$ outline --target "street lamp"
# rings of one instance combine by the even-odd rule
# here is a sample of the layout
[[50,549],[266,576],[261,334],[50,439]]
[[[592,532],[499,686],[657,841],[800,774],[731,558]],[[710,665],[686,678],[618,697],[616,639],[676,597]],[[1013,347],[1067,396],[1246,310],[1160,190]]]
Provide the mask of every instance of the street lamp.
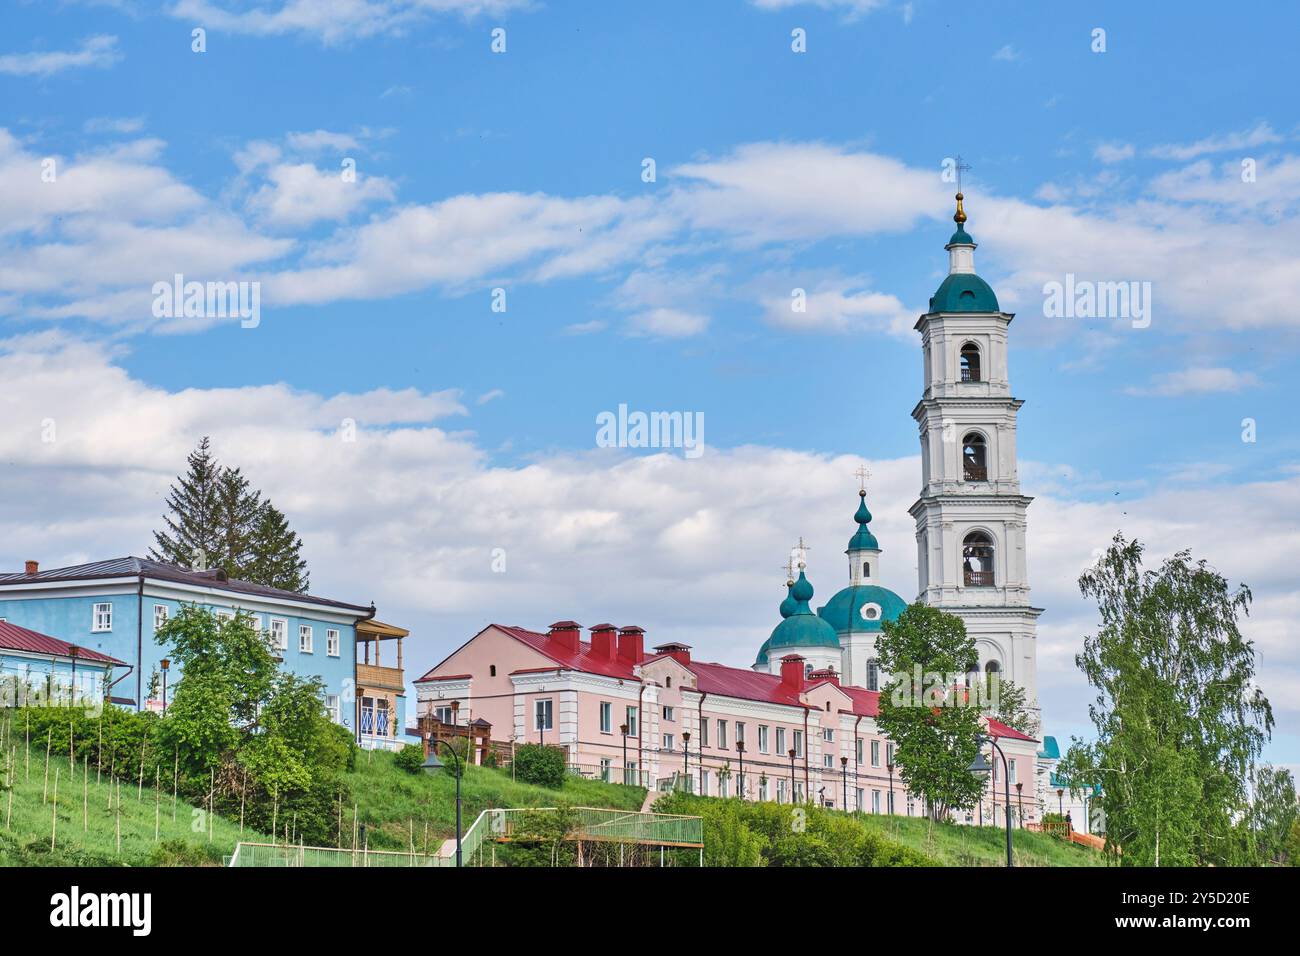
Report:
[[739,780],[738,797],[743,800],[745,792],[744,770],[744,766],[743,762],[744,758],[745,746],[743,740],[737,740],[736,745],[739,763]]
[[76,702],[76,662],[81,649],[76,645],[69,645],[69,655],[71,659],[71,702],[74,706]]
[[843,786],[843,810],[848,811],[847,786],[847,768],[848,756],[840,756]]
[[682,734],[684,756],[683,789],[690,789],[689,758],[689,744],[691,737],[691,733],[685,730]]
[[160,665],[162,672],[162,710],[165,715],[167,706],[167,681],[170,664],[170,659],[164,658],[160,660]]
[[622,737],[622,755],[624,784],[628,785],[627,752],[627,740],[629,728],[628,724],[625,723],[620,725],[620,733]]
[[431,742],[430,754],[421,767],[428,773],[433,773],[446,765],[437,756],[436,749],[439,744],[445,745],[452,755],[455,769],[456,829],[456,867],[462,867],[462,811],[461,788],[462,763],[461,759],[451,744],[444,740],[436,739]]
[[891,760],[887,764],[887,769],[889,776],[889,786],[888,809],[889,814],[893,814],[895,809],[893,776],[895,765]]
[[[991,743],[993,751],[1002,759],[1004,784],[1006,792],[1006,830],[1007,852],[1007,867],[1013,867],[1012,850],[1012,840],[1011,809],[1009,800],[1010,786],[1006,756],[997,743],[995,738],[976,734],[977,747],[981,747],[986,740]],[[991,773],[993,767],[984,757],[982,750],[978,750],[975,758],[970,767],[972,773]]]
[[1058,790],[1058,805],[1059,815],[1064,819],[1063,800],[1064,788]]
[[790,760],[791,801],[792,805],[795,801],[795,766],[796,750],[792,747],[788,752]]
[[1023,782],[1016,782],[1017,800],[1017,806],[1018,826],[1023,828],[1023,813],[1022,798]]

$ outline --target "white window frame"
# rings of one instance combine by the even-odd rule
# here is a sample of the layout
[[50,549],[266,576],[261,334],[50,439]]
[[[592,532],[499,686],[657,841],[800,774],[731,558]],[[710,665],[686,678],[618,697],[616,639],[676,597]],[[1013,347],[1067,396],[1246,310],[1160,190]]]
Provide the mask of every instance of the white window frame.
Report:
[[273,648],[281,652],[288,651],[288,618],[270,617],[269,622],[269,632]]
[[745,744],[745,723],[736,720],[734,728],[734,739],[737,744]]
[[876,768],[880,767],[880,740],[871,740],[871,766]]
[[327,628],[326,632],[327,644],[327,656],[334,657],[339,657],[341,649],[341,639],[340,630],[336,628]]
[[664,705],[662,711],[664,720],[671,722],[675,721],[675,711],[673,706],[669,705]]
[[300,624],[299,629],[299,653],[314,653],[314,630],[312,625],[304,624]]
[[796,758],[802,758],[804,754],[804,749],[803,732],[796,728],[793,732],[793,744]]
[[262,634],[263,628],[262,615],[248,611],[247,618],[249,623],[249,627],[257,634]]
[[601,701],[599,704],[599,722],[600,732],[604,734],[612,734],[612,702],[608,701]]
[[825,742],[833,742],[834,736],[833,728],[828,726],[823,729],[822,737]]
[[786,756],[786,729],[783,727],[776,727],[776,748],[780,756]]
[[325,695],[325,707],[331,721],[336,724],[340,723],[341,711],[341,699],[339,695]]
[[635,706],[628,706],[625,712],[626,722],[629,737],[638,737],[639,708]]
[[758,747],[761,754],[769,754],[769,726],[760,724],[758,727]]
[[700,749],[709,745],[709,718],[703,716],[700,721],[699,732],[699,742]]
[[717,747],[720,749],[727,749],[727,721],[720,719],[717,722]]
[[662,737],[662,746],[664,750],[671,751],[674,749],[674,735],[670,733],[665,733]]
[[[553,700],[549,698],[539,698],[534,700],[534,730],[541,731],[549,731],[554,729],[553,720],[554,713],[553,708]],[[542,721],[544,715],[546,723],[543,727]]]
[[95,602],[92,607],[92,633],[112,632],[112,602]]
[[217,619],[222,622],[228,622],[234,620],[235,616],[235,611],[224,608],[217,608],[214,612]]
[[153,615],[154,629],[155,633],[168,623],[170,615],[168,606],[164,604],[153,604]]

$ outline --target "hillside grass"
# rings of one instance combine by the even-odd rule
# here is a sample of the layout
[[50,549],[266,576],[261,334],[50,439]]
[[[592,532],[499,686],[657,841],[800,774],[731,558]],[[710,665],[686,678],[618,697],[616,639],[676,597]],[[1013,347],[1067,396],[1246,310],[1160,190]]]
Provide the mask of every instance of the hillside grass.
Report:
[[[413,842],[416,852],[436,851],[442,841],[455,835],[455,778],[447,772],[410,774],[396,766],[393,753],[369,751],[358,755],[355,770],[342,775],[353,795],[358,824],[365,824],[369,849],[407,851]],[[647,792],[643,788],[610,783],[567,775],[561,790],[550,789],[513,780],[509,771],[468,765],[462,780],[462,827],[467,830],[483,810],[498,808],[585,806],[639,811]],[[350,846],[353,808],[344,808],[342,844]]]
[[[931,829],[926,820],[913,817],[865,814],[858,818],[863,826],[923,853],[945,866],[1004,866],[1006,859],[1006,832],[1004,828],[936,823]],[[1012,835],[1013,861],[1016,866],[1048,866],[1087,867],[1108,865],[1103,853],[1041,833],[1015,828]]]
[[[111,782],[107,774],[98,779],[93,765],[86,776],[84,763],[79,762],[74,772],[67,756],[50,756],[47,796],[44,747],[33,746],[29,764],[20,746],[15,766],[4,778],[7,789],[0,789],[0,866],[119,866],[220,865],[240,838],[240,826],[214,815],[210,841],[206,815],[181,799],[173,809],[171,792],[154,791],[149,780],[141,790],[135,781]],[[120,794],[120,850],[118,841],[119,813],[113,805]],[[244,839],[261,840],[266,838],[247,830]],[[51,849],[52,821],[56,818],[54,845]],[[58,796],[53,802],[57,770]],[[158,830],[155,840],[155,811]]]

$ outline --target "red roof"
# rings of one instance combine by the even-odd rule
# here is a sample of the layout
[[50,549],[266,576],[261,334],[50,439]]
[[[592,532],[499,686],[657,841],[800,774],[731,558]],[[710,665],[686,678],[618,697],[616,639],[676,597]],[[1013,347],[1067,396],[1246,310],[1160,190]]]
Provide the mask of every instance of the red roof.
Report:
[[696,675],[696,687],[702,693],[797,706],[803,706],[797,693],[782,685],[780,676],[713,663],[709,663],[692,660],[686,667]]
[[1037,742],[1037,739],[1023,733],[999,721],[989,718],[988,721],[988,730],[991,736],[1010,739]]
[[[70,657],[73,644],[8,622],[0,622],[0,649],[6,649],[59,657]],[[78,645],[76,658],[93,662],[120,665],[125,662]]]
[[[531,647],[563,668],[615,678],[639,681],[629,661],[618,657],[610,658],[594,653],[590,643],[579,641],[577,653],[571,651],[564,643],[545,634],[514,626],[493,625],[499,630]],[[436,666],[414,683],[422,683],[445,678],[432,676]],[[551,668],[533,668],[535,672]]]

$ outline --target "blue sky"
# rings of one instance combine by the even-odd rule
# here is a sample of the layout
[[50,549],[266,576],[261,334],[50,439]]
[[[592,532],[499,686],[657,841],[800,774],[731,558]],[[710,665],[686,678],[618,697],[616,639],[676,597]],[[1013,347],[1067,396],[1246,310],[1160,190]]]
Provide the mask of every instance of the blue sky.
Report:
[[[1285,390],[1297,327],[1297,118],[1288,74],[1297,14],[1276,4],[1091,5],[890,3],[778,0],[637,4],[357,0],[323,16],[308,3],[7,3],[0,52],[0,242],[0,315],[12,368],[30,376],[31,416],[71,419],[59,461],[18,436],[4,448],[14,479],[39,489],[42,514],[9,516],[10,566],[39,544],[46,562],[142,549],[170,474],[203,430],[285,503],[305,535],[319,590],[378,601],[416,630],[428,665],[487,620],[626,619],[691,640],[711,658],[740,663],[775,621],[766,598],[792,538],[826,528],[813,560],[824,598],[843,576],[836,550],[854,503],[849,455],[873,462],[873,508],[895,543],[885,577],[906,597],[916,590],[908,508],[920,481],[912,420],[922,367],[913,322],[945,272],[953,187],[939,177],[944,159],[961,153],[978,268],[1014,312],[1011,375],[1021,412],[1022,481],[1031,495],[1030,561],[1036,599],[1045,606],[1042,666],[1061,724],[1081,733],[1085,696],[1067,660],[1090,621],[1072,586],[1082,562],[1120,526],[1151,541],[1155,555],[1188,545],[1255,589],[1266,688],[1288,712],[1274,759],[1299,763],[1300,663],[1284,638],[1300,604],[1295,561],[1300,437]],[[693,471],[648,453],[595,451],[595,414],[618,406],[703,412],[714,461]],[[262,281],[262,323],[154,321],[148,288],[180,270],[190,279]],[[1153,325],[1043,316],[1041,285],[1064,274],[1153,283]],[[366,462],[337,460],[320,441],[350,409],[373,444]],[[577,582],[608,568],[625,536],[645,545],[623,565],[630,582],[596,598]],[[475,556],[502,541],[522,553],[520,571],[492,578]],[[797,322],[781,306],[797,286],[817,295],[818,308]],[[52,539],[34,530],[71,509],[85,515]],[[342,159],[355,159],[359,182],[339,186]],[[40,183],[39,161],[52,156],[61,179]],[[139,483],[128,502],[112,498],[126,476]],[[207,29],[207,52],[191,52],[193,27]],[[495,287],[507,290],[507,312],[489,309]],[[791,51],[793,29],[806,30],[807,53]],[[1257,420],[1258,441],[1240,440],[1246,417]],[[506,29],[506,53],[489,49],[496,27]],[[657,182],[641,181],[644,158],[656,160]],[[1095,27],[1106,30],[1105,53],[1090,50]],[[460,496],[473,503],[452,515],[439,509]],[[1247,158],[1258,180],[1239,181]]]

